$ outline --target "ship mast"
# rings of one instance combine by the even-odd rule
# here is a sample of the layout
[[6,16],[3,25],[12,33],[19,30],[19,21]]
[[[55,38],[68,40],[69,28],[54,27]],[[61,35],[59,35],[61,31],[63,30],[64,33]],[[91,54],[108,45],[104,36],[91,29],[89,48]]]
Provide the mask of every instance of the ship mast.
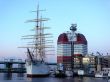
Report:
[[[37,23],[36,28],[35,32],[36,30],[36,35],[41,35],[40,36],[42,35],[40,33],[39,31],[42,31],[38,29],[42,28],[41,27],[41,23],[40,25],[41,21],[37,21],[39,20],[39,10],[40,12],[39,8],[39,4],[38,3],[37,10],[37,19],[36,23]],[[37,36],[36,36],[35,47],[36,52],[35,55],[36,53],[35,57],[37,57],[34,59],[37,59],[39,55],[40,57],[41,55],[40,52],[41,54],[41,49],[37,50],[37,46],[40,45],[41,45],[41,41],[41,37],[38,39]],[[39,42],[40,44],[38,44]]]
[[39,15],[40,11],[44,11],[43,10],[39,10],[39,5],[38,3],[37,10],[38,11],[34,11],[32,12],[37,12],[37,16],[36,19],[26,21],[29,22],[35,22],[36,24],[35,28],[33,30],[35,31],[35,35],[31,35],[23,36],[24,38],[22,39],[33,39],[33,42],[30,42],[34,44],[28,44],[32,46],[22,47],[25,48],[29,48],[27,49],[29,53],[28,54],[33,56],[29,56],[27,57],[31,57],[31,60],[33,57],[33,60],[42,61],[44,61],[44,58],[46,54],[45,55],[46,49],[47,48],[54,48],[53,45],[47,45],[48,43],[52,43],[52,40],[46,40],[46,38],[51,38],[52,37],[50,33],[44,33],[44,29],[48,29],[48,27],[44,27],[43,22],[49,20],[46,18],[42,18],[42,16],[40,17]]

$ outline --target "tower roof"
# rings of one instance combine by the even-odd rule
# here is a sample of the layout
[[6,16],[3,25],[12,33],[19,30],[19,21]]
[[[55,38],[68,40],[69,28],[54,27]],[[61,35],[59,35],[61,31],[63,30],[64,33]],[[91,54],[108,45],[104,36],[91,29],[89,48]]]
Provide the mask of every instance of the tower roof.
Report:
[[[76,33],[76,38],[77,38],[75,42],[73,43],[78,44],[86,44],[87,46],[87,41],[84,35],[79,33]],[[59,35],[57,42],[60,43],[69,43],[68,37],[66,33],[63,33]]]
[[68,38],[66,33],[63,33],[59,35],[58,40],[57,42],[60,43],[67,43],[68,42]]
[[77,37],[77,41],[74,42],[77,44],[86,44],[87,46],[87,41],[84,35],[79,33],[77,33],[76,36]]

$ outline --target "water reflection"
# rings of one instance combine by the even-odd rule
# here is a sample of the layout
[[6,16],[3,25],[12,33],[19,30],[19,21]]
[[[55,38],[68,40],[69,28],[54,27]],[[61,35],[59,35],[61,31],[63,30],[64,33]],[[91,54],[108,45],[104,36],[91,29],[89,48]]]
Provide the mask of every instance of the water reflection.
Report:
[[24,77],[24,73],[19,73],[18,72],[17,77]]
[[7,80],[12,80],[12,73],[4,73],[4,79]]
[[74,77],[74,82],[83,82],[83,79],[85,78],[81,77],[76,77],[75,79]]
[[[20,73],[2,73],[4,74],[0,74],[0,82],[107,82],[107,81],[106,77],[105,79],[101,78],[87,77],[72,77],[60,78],[50,77],[52,76],[48,77],[36,78],[27,78],[26,74]],[[2,78],[3,76],[3,80]]]
[[23,80],[25,78],[25,74],[23,73],[3,73],[3,79],[6,80]]
[[[45,78],[27,78],[27,81],[30,82],[86,82],[82,79],[84,79],[82,76],[81,78],[77,77],[73,78],[73,77],[59,78],[52,77],[49,77]],[[88,80],[88,82],[89,82],[89,81]]]
[[24,73],[18,73],[17,76],[18,80],[23,80],[24,78]]
[[28,78],[28,81],[31,82],[64,82],[62,81],[57,80],[59,79],[49,78]]

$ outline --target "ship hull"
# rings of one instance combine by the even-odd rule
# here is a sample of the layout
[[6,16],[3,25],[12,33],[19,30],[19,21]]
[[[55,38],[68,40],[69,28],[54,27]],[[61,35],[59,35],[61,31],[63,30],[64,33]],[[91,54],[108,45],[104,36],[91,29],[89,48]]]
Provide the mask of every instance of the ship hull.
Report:
[[49,69],[48,65],[43,62],[39,62],[35,63],[31,62],[27,62],[26,67],[27,77],[42,77],[49,76]]

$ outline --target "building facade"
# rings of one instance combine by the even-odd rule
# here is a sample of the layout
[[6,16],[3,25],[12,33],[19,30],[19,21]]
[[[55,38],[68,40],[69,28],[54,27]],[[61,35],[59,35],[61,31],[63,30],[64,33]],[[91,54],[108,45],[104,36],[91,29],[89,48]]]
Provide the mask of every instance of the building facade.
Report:
[[92,55],[87,54],[85,57],[84,56],[82,61],[83,63],[83,69],[86,74],[93,73],[95,73],[97,69],[97,57]]
[[58,64],[62,64],[64,68],[64,70],[72,70],[76,71],[81,68],[83,67],[82,64],[82,58],[87,54],[88,50],[87,45],[87,41],[84,35],[80,33],[78,33],[76,32],[77,28],[76,29],[77,25],[76,24],[72,24],[71,28],[70,26],[70,31],[68,31],[59,35],[57,42],[57,62]]

